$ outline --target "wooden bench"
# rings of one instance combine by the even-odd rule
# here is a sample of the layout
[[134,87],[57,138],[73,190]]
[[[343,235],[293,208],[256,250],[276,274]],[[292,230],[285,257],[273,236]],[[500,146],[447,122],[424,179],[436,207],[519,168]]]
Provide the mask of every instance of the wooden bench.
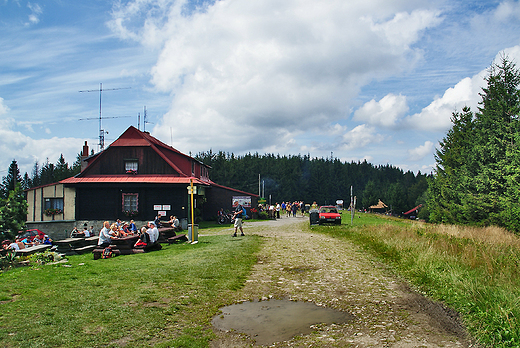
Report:
[[78,254],[83,254],[88,252],[92,252],[97,246],[98,245],[87,245],[82,247],[73,249],[73,251],[77,253]]
[[[128,237],[117,239],[112,239],[110,246],[112,250],[112,256],[124,255],[128,255],[148,252],[150,251],[161,250],[162,248],[161,244],[158,242],[143,248],[134,248],[133,244],[134,245],[138,238],[137,236]],[[102,255],[104,249],[97,246],[96,245],[92,252],[95,260],[100,259]]]
[[188,239],[186,235],[184,234],[179,234],[181,235],[176,235],[167,239],[167,242],[170,244],[177,242],[181,242],[188,241]]

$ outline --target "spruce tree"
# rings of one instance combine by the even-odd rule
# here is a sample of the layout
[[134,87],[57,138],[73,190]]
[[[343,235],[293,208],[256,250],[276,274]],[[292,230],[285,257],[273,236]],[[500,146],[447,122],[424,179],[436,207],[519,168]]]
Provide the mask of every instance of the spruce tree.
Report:
[[428,203],[431,221],[440,222],[485,225],[493,224],[505,227],[513,231],[520,231],[520,143],[518,118],[520,107],[520,72],[506,56],[500,62],[492,66],[486,79],[487,85],[480,94],[482,99],[477,113],[473,114],[469,108],[464,108],[462,113],[454,113],[452,119],[453,125],[441,143],[436,155],[437,164],[435,174],[429,184]]
[[2,186],[2,198],[7,198],[10,192],[14,190],[17,184],[22,182],[22,177],[21,177],[17,162],[16,160],[13,160],[9,166],[7,176],[3,177]]

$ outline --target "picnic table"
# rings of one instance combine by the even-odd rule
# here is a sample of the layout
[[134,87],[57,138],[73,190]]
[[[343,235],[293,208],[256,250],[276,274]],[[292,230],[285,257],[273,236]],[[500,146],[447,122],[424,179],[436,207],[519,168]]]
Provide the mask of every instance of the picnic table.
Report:
[[52,247],[52,245],[48,244],[38,244],[40,245],[35,245],[18,250],[15,250],[15,254],[16,256],[29,255],[33,254],[37,252],[42,252]]
[[53,241],[53,245],[57,245],[57,252],[67,254],[67,255],[80,254],[87,252],[90,252],[96,247],[99,236],[94,236],[92,237],[86,237],[88,238],[82,237],[68,238],[61,240]]
[[[110,247],[113,255],[127,255],[131,254],[144,253],[150,251],[156,250],[160,250],[162,247],[159,241],[156,242],[143,248],[135,248],[134,246],[139,238],[138,234],[133,236],[121,237],[123,238],[112,239],[111,242]],[[96,247],[92,252],[95,260],[101,258],[104,248]]]

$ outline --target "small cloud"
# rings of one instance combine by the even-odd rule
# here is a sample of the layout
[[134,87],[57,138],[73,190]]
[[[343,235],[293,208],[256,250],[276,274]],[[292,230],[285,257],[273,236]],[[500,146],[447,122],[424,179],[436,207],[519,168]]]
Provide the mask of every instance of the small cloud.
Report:
[[432,154],[433,146],[433,142],[429,141],[426,141],[425,144],[411,150],[408,150],[408,160],[413,161],[418,161],[423,159],[423,158]]
[[364,124],[356,127],[347,133],[343,135],[342,139],[341,150],[351,150],[357,148],[361,148],[366,146],[371,143],[378,143],[383,140],[383,136],[379,134],[375,134],[375,129],[372,127],[368,127]]
[[366,103],[354,113],[354,120],[366,122],[371,125],[389,128],[396,126],[397,122],[404,116],[409,109],[406,101],[406,97],[401,95],[395,95],[390,93],[378,101],[372,100]]
[[39,23],[40,20],[39,17],[43,12],[42,8],[38,4],[34,4],[29,2],[27,5],[27,6],[31,11],[32,12],[29,16],[29,20],[30,24],[35,24]]
[[51,130],[49,128],[45,128],[45,133],[47,134],[51,134]]
[[513,1],[505,1],[500,3],[494,12],[494,16],[497,21],[501,22],[505,20],[511,19],[512,20],[516,20],[520,19],[520,3]]
[[5,105],[4,104],[4,99],[0,97],[0,115],[3,115],[8,113],[9,112],[9,108]]

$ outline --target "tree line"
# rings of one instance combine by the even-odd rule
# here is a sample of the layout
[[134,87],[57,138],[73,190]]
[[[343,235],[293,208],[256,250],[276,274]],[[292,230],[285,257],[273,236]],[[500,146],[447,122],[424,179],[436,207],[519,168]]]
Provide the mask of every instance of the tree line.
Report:
[[263,195],[273,203],[277,202],[302,200],[307,203],[316,202],[321,205],[330,204],[335,205],[337,200],[343,200],[345,205],[349,205],[352,190],[357,199],[357,208],[366,209],[382,200],[394,213],[398,215],[424,202],[427,189],[427,175],[403,170],[390,165],[375,166],[367,162],[343,162],[336,158],[312,158],[308,155],[283,156],[271,154],[256,154],[237,155],[220,151],[216,153],[211,150],[196,154],[196,159],[211,167],[210,174],[211,180],[219,184],[252,193]]
[[[256,154],[237,155],[220,151],[215,153],[211,150],[197,154],[196,159],[211,167],[210,178],[216,183],[247,192],[260,194],[273,203],[277,202],[302,200],[307,203],[335,204],[338,199],[349,205],[351,186],[357,199],[357,208],[365,209],[381,200],[388,205],[395,216],[420,204],[424,206],[418,216],[432,222],[479,225],[498,225],[516,233],[520,231],[520,71],[509,58],[503,57],[500,63],[492,65],[485,80],[488,85],[482,89],[478,110],[473,112],[468,106],[452,114],[452,126],[440,143],[435,155],[436,165],[434,172],[428,175],[406,171],[390,165],[373,165],[367,162],[343,162],[336,158],[312,158],[308,155],[294,155]],[[61,155],[55,165],[47,160],[41,167],[36,161],[31,175],[20,175],[16,161],[12,162],[0,188],[0,234],[6,231],[18,231],[25,221],[26,202],[24,196],[25,189],[56,182],[79,173],[81,165],[80,154],[71,167]]]
[[502,57],[501,62],[492,65],[485,80],[488,85],[482,89],[478,109],[475,113],[468,107],[452,114],[452,127],[440,143],[440,147],[436,153],[436,168],[429,185],[428,196],[428,206],[431,222],[479,225],[496,225],[504,227],[511,231],[520,232],[520,122],[519,118],[520,106],[520,72],[514,63],[507,57]]

